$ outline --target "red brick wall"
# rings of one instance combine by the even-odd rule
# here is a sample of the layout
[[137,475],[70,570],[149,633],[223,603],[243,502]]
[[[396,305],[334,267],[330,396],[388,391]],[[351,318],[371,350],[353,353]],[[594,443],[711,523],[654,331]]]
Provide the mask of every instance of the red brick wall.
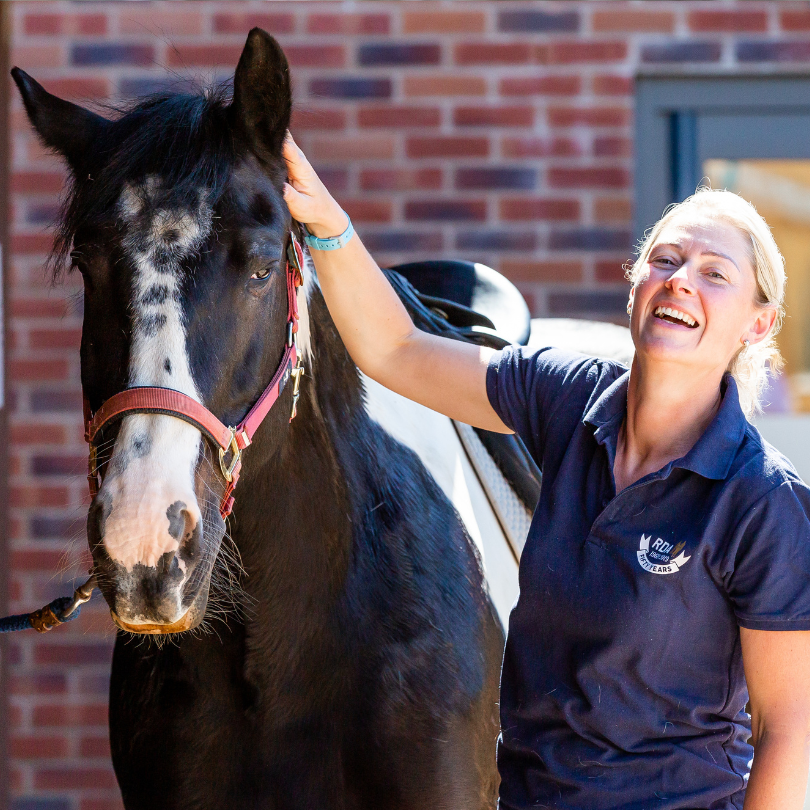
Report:
[[[14,3],[10,13],[12,59],[52,91],[72,99],[107,102],[157,87],[169,76],[230,76],[248,28],[259,24],[280,38],[293,66],[296,95],[295,135],[352,216],[367,244],[384,263],[429,256],[474,258],[499,268],[520,285],[536,314],[611,316],[622,312],[625,293],[620,267],[629,254],[631,238],[633,77],[640,71],[699,74],[810,70],[810,5],[805,3],[689,2],[410,2],[318,3],[312,2]],[[78,357],[81,306],[76,278],[55,289],[48,288],[42,268],[50,242],[48,223],[55,212],[63,175],[59,162],[39,148],[15,94],[11,105],[10,250],[6,251],[8,355],[10,610],[29,610],[68,590],[55,571],[79,577],[88,564],[83,527],[86,505]],[[43,637],[20,635],[8,644],[9,739],[14,810],[106,810],[120,806],[107,754],[106,686],[113,632],[107,613],[99,603],[74,624]]]

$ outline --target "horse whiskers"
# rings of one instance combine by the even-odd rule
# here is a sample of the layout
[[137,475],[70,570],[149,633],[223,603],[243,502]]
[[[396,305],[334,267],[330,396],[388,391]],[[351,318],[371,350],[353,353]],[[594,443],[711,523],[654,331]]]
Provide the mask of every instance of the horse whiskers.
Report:
[[179,646],[182,634],[194,632],[190,630],[177,634],[142,634],[119,630],[119,634],[124,636],[128,642],[136,643],[139,646],[149,646],[154,645],[158,650],[162,650],[165,646],[170,645]]
[[[219,554],[223,560],[233,566],[235,570],[234,573],[237,579],[247,575],[243,565],[241,555],[238,548],[229,534],[225,532],[219,550]],[[207,523],[203,524],[213,532],[214,527]]]
[[75,579],[76,577],[70,574],[76,569],[78,561],[72,559],[72,548],[66,548],[61,554],[57,563],[56,568],[49,581],[57,580],[61,582],[70,579]]
[[224,588],[230,594],[230,598],[234,599],[241,596],[243,589],[241,583],[242,577],[247,575],[244,570],[235,559],[233,554],[227,551],[220,554],[217,558],[211,572],[212,580],[217,586]]
[[54,573],[50,581],[57,579],[61,581],[77,579],[82,575],[78,568],[86,570],[92,561],[89,555],[89,550],[86,546],[81,547],[77,555],[76,551],[78,542],[86,536],[86,529],[81,525],[84,521],[79,514],[74,513],[72,522],[76,525],[71,534],[66,540],[64,547],[61,553]]

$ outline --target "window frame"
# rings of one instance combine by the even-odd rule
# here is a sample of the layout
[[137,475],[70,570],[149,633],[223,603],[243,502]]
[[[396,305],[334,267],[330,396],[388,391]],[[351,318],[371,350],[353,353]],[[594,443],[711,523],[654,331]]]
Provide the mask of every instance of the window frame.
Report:
[[637,240],[659,219],[668,205],[683,199],[694,191],[702,176],[703,161],[708,158],[741,159],[810,159],[810,77],[806,76],[637,76],[635,92],[635,198],[634,235]]

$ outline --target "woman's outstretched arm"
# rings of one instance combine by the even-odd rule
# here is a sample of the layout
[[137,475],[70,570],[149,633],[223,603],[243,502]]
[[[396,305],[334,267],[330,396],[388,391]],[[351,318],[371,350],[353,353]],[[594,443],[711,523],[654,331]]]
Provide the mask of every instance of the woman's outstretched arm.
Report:
[[[352,358],[363,372],[389,389],[457,420],[497,432],[510,432],[490,404],[486,392],[486,369],[493,350],[427,334],[416,328],[398,297],[356,234],[343,248],[331,251],[311,251],[324,297],[340,334]],[[314,236],[325,238],[341,235],[347,227],[347,217],[320,180],[302,152],[289,135],[283,148],[290,179],[284,190],[284,196],[293,217],[306,225]]]

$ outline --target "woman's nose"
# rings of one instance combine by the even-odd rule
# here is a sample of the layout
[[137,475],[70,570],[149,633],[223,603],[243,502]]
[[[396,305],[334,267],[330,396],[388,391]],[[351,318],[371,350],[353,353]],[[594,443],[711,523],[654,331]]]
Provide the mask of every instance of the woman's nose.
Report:
[[666,285],[674,292],[681,292],[689,295],[694,294],[694,287],[690,278],[688,263],[685,262],[671,274],[667,280]]

